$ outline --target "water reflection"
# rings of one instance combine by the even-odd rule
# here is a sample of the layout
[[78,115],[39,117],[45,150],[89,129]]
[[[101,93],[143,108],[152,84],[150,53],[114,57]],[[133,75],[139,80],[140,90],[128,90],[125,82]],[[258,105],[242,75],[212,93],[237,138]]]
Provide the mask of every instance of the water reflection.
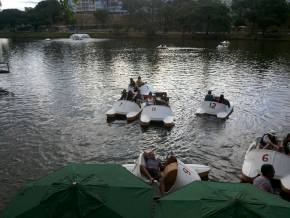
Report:
[[[0,163],[1,185],[0,190],[1,208],[21,184],[30,179],[37,178],[51,170],[70,162],[116,162],[120,163],[131,162],[137,157],[141,149],[151,146],[157,147],[161,156],[173,151],[186,162],[208,164],[212,167],[211,178],[226,181],[238,181],[242,160],[247,147],[254,138],[271,129],[277,129],[281,135],[289,131],[290,112],[289,108],[290,56],[288,43],[232,42],[227,50],[220,52],[216,50],[217,41],[175,41],[165,42],[170,48],[162,51],[155,48],[163,42],[140,40],[98,40],[88,43],[76,43],[64,39],[47,41],[9,42],[9,54],[5,46],[2,54],[8,54],[11,68],[11,74],[0,77],[0,87],[4,87],[16,95],[12,98],[0,98]],[[157,90],[167,90],[171,105],[176,117],[176,126],[170,131],[157,127],[143,131],[137,121],[129,124],[125,121],[117,121],[107,124],[105,113],[120,95],[121,90],[128,85],[130,77],[137,78],[140,74],[145,81],[153,84]],[[227,121],[221,121],[213,117],[198,117],[194,114],[208,89],[213,89],[215,94],[223,93],[234,105],[234,112]]]
[[7,53],[9,46],[9,42],[10,40],[6,38],[0,38],[0,63],[3,62],[7,62]]

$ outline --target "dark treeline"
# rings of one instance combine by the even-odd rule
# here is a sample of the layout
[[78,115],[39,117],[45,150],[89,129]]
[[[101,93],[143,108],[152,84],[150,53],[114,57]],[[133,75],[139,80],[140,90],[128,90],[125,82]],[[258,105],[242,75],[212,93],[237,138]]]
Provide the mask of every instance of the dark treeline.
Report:
[[6,29],[10,31],[21,31],[29,30],[38,31],[40,27],[51,27],[56,24],[63,23],[67,23],[71,22],[71,17],[68,13],[66,8],[62,1],[52,0],[46,0],[38,3],[35,8],[29,8],[24,11],[22,11],[15,9],[7,9],[0,12],[0,29]]
[[[115,25],[112,20],[112,15],[105,11],[99,11],[95,12],[95,17],[103,27],[137,31],[143,31],[152,34],[158,31],[168,32],[169,31],[176,31],[184,33],[193,33],[200,32],[208,34],[222,32],[230,32],[235,27],[247,27],[247,31],[254,32],[260,31],[264,33],[268,31],[280,31],[282,27],[288,31],[290,24],[290,7],[285,0],[233,0],[231,7],[219,0],[123,0],[124,6],[128,11],[128,15],[122,15],[123,21]],[[50,27],[54,25],[65,24],[74,24],[75,20],[72,12],[68,8],[66,0],[46,0],[41,2],[34,8],[23,12],[15,9],[3,10],[0,14],[0,29],[16,30],[27,29],[37,31],[40,26]]]

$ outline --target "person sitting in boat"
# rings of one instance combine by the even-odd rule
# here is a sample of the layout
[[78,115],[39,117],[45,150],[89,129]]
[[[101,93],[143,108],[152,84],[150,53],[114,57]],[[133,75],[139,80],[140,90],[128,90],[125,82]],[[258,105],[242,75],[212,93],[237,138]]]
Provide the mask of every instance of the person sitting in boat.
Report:
[[271,180],[274,176],[275,175],[275,171],[272,165],[270,164],[264,164],[263,166],[262,164],[261,171],[262,175],[259,176],[254,179],[253,184],[255,186],[258,188],[270,193],[274,193],[274,190],[271,184]]
[[121,96],[120,100],[126,100],[127,98],[127,93],[126,89],[123,89],[122,93],[121,91]]
[[129,89],[131,90],[135,90],[137,87],[135,82],[132,77],[131,79],[130,77]]
[[133,101],[134,97],[134,93],[130,90],[127,95],[127,100],[129,101]]
[[139,76],[136,82],[137,87],[140,87],[144,85],[145,83],[142,81],[141,76]]
[[260,148],[274,150],[280,150],[280,147],[276,136],[276,132],[272,130],[262,136],[260,142]]
[[227,105],[229,108],[230,106],[230,104],[228,100],[224,98],[224,96],[222,93],[219,98],[219,101],[217,102]]
[[149,94],[146,100],[146,104],[147,106],[152,105],[156,104],[155,103],[155,100],[152,94],[152,92],[149,92]]
[[143,94],[142,96],[140,90],[137,90],[137,94],[135,95],[133,100],[139,105],[142,103],[143,99]]
[[155,180],[159,181],[161,177],[161,171],[162,165],[160,161],[161,160],[156,159],[153,149],[149,151],[145,151],[144,154],[144,160],[145,161],[141,162],[141,171],[145,177],[146,176],[152,183]]
[[283,147],[285,154],[290,155],[290,133],[288,133],[286,137],[284,139],[282,145],[283,143]]
[[156,159],[155,155],[153,150],[148,150],[144,152],[142,162],[141,160],[140,168],[142,175],[143,175],[149,179],[152,184],[155,181],[153,180],[159,181],[159,187],[161,195],[163,195],[165,192],[165,186],[164,181],[161,175],[161,172],[164,168],[160,160]]
[[214,99],[214,95],[213,97],[212,92],[213,91],[209,90],[207,95],[205,97],[204,101],[213,101]]

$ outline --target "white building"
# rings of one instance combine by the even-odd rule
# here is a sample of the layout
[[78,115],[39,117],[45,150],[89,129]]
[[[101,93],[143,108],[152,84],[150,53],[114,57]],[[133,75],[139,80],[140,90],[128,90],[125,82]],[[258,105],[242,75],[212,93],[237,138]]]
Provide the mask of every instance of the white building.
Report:
[[74,12],[93,12],[99,10],[105,10],[111,13],[124,14],[128,13],[126,9],[123,9],[123,2],[120,0],[79,0],[77,4],[74,4],[72,0],[69,0],[69,3],[72,8]]

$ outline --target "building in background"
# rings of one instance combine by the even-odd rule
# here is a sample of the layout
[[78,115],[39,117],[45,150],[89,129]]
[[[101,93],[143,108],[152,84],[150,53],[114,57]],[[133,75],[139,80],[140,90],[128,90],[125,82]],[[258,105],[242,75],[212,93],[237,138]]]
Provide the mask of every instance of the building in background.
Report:
[[107,11],[111,13],[118,14],[127,14],[128,11],[124,8],[124,5],[122,1],[120,0],[79,0],[77,4],[74,4],[72,0],[69,0],[69,3],[72,8],[74,12],[94,12],[99,10],[103,10]]

